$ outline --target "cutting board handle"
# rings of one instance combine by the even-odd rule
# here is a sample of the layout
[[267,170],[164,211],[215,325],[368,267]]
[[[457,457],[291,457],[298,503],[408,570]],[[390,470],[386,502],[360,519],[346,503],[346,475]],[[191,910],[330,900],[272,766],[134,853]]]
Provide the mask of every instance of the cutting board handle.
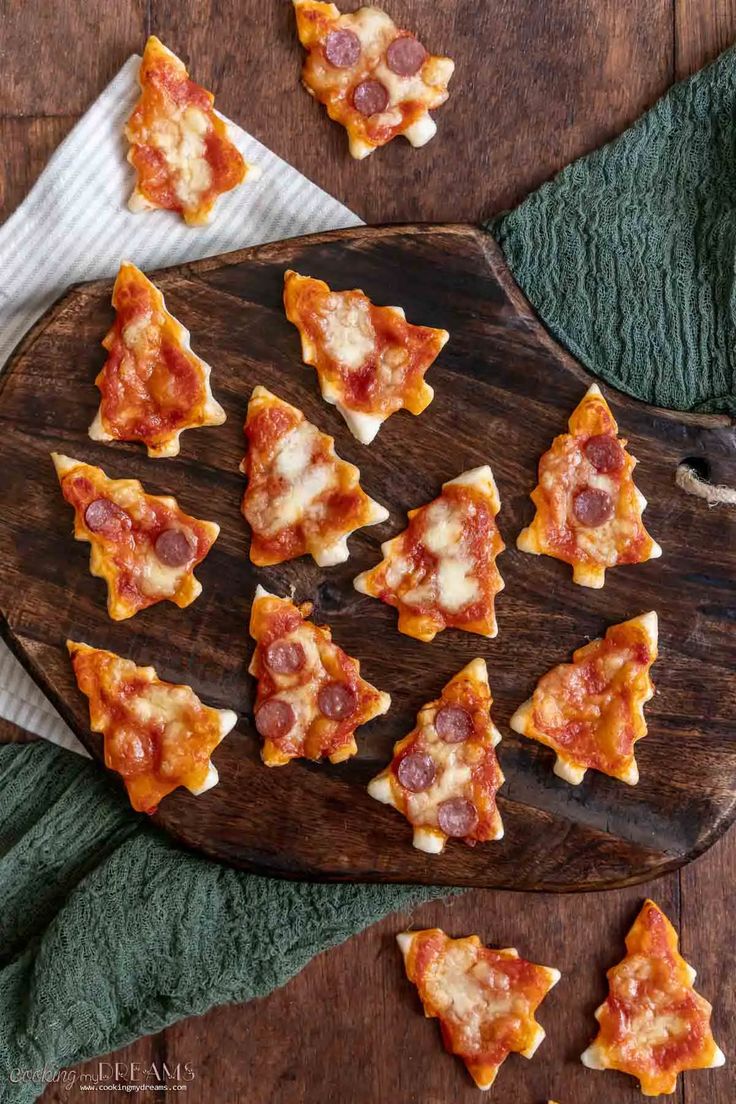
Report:
[[736,507],[736,427],[729,418],[728,424],[715,427],[710,426],[706,428],[694,426],[695,432],[688,446],[688,454],[683,456],[676,470],[675,481],[684,492],[699,497],[710,506],[722,505]]

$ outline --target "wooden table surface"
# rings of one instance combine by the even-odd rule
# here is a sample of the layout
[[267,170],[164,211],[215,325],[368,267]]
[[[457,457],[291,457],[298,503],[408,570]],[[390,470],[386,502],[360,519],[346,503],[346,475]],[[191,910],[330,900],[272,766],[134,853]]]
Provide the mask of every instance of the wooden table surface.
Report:
[[[361,164],[347,158],[344,135],[298,87],[299,58],[289,0],[50,0],[0,0],[0,220],[10,214],[31,186],[51,152],[125,59],[154,32],[190,63],[194,77],[218,93],[218,107],[370,222],[429,220],[477,220],[514,203],[569,161],[619,133],[674,82],[700,67],[736,39],[736,0],[385,0],[396,20],[419,31],[428,47],[451,54],[458,64],[449,103],[438,112],[439,138],[419,152],[399,141]],[[114,1057],[121,1062],[193,1063],[195,1078],[183,1098],[191,1104],[460,1104],[480,1099],[459,1062],[442,1051],[436,1023],[422,1019],[414,993],[404,978],[392,936],[403,926],[440,924],[454,935],[477,932],[492,945],[515,945],[530,958],[559,967],[566,977],[540,1010],[549,1037],[532,1063],[513,1055],[499,1076],[493,1098],[516,1104],[542,1104],[549,1096],[565,1104],[624,1104],[641,1099],[633,1081],[622,1075],[586,1072],[577,1060],[594,1027],[592,1011],[605,992],[604,970],[622,956],[622,939],[645,894],[655,897],[680,929],[684,953],[698,969],[698,987],[713,1002],[715,1036],[732,1059],[726,1070],[686,1075],[672,1098],[680,1104],[732,1104],[736,1098],[736,946],[733,935],[736,835],[733,831],[698,862],[649,886],[601,894],[560,897],[478,891],[389,919],[314,961],[285,988],[256,1003],[216,1010],[134,1044]],[[110,1092],[51,1089],[43,1102],[110,1102]],[[140,1104],[163,1100],[164,1093],[135,1093]],[[95,1074],[96,1061],[80,1068]]]

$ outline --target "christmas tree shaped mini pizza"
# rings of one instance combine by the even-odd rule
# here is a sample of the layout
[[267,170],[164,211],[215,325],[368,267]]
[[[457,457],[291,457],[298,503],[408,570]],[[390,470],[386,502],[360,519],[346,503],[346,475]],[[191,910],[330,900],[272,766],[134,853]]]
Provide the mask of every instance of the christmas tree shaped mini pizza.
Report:
[[456,628],[488,637],[496,637],[495,596],[504,586],[495,560],[504,547],[495,519],[501,505],[491,468],[486,465],[468,471],[443,485],[441,495],[430,503],[409,512],[409,526],[405,531],[382,545],[383,561],[354,579],[356,589],[397,608],[399,631],[427,643],[446,628]]
[[501,737],[490,718],[492,700],[485,661],[477,657],[451,679],[443,689],[440,699],[427,704],[419,712],[416,726],[411,733],[396,744],[391,764],[369,784],[368,791],[371,796],[398,809],[412,825],[414,847],[430,853],[440,853],[444,848],[448,837],[462,839],[469,845],[503,837],[503,829],[496,803],[496,793],[504,780],[494,750]]
[[520,533],[516,544],[521,551],[548,555],[572,565],[574,583],[594,588],[604,587],[606,568],[626,564],[636,564],[661,556],[661,549],[643,526],[642,513],[648,503],[633,482],[632,473],[637,461],[626,450],[626,441],[618,438],[618,428],[611,411],[598,386],[593,384],[571,416],[568,433],[558,436],[539,462],[539,482],[531,497],[537,509],[531,525]]
[[210,385],[210,367],[191,351],[189,332],[167,311],[163,295],[135,265],[125,262],[121,266],[113,288],[112,304],[116,311],[115,321],[102,343],[109,355],[95,382],[101,393],[100,407],[88,433],[93,440],[108,442],[114,440],[143,442],[152,458],[177,456],[180,449],[179,436],[183,430],[203,426],[223,424],[226,414],[213,397]]
[[435,135],[437,127],[429,113],[448,99],[448,83],[454,72],[454,63],[450,58],[431,55],[410,32],[397,28],[390,16],[376,7],[363,7],[352,13],[341,14],[336,5],[316,0],[294,0],[299,39],[308,53],[301,75],[306,90],[325,106],[330,117],[346,128],[351,156],[361,160],[402,133],[414,147],[422,147]]
[[711,1005],[692,988],[696,972],[679,954],[677,934],[665,915],[653,901],[647,899],[626,939],[627,956],[607,973],[610,994],[595,1014],[599,1027],[599,1034],[582,1056],[583,1065],[596,1070],[614,1069],[638,1078],[642,1093],[647,1096],[674,1093],[680,1071],[715,1068],[724,1065],[725,1057],[714,1041],[710,1026]]
[[338,409],[354,436],[363,444],[369,444],[389,415],[403,408],[418,416],[430,403],[435,393],[423,378],[450,336],[445,330],[413,325],[407,322],[402,307],[376,307],[361,290],[333,292],[324,281],[302,276],[289,269],[284,279],[284,304],[287,317],[300,332],[303,361],[316,369],[323,398]]
[[312,608],[308,602],[299,608],[290,600],[271,595],[259,585],[251,609],[250,632],[257,644],[248,671],[258,679],[255,707],[255,726],[263,739],[262,758],[267,766],[281,766],[298,757],[315,760],[325,757],[337,764],[357,753],[355,730],[389,709],[391,698],[360,677],[360,663],[332,642],[330,629],[306,620]]
[[594,640],[574,652],[572,663],[558,665],[541,678],[532,696],[511,716],[510,727],[516,732],[551,747],[557,754],[555,773],[572,784],[581,783],[588,769],[594,769],[632,785],[638,783],[639,773],[634,754],[634,744],[648,733],[642,706],[654,695],[649,669],[657,657],[658,619],[654,610],[622,623],[610,626],[603,638]]
[[218,773],[210,758],[213,751],[238,721],[235,712],[205,706],[189,686],[173,684],[159,680],[153,667],[141,667],[111,652],[69,640],[67,644],[79,688],[89,699],[90,723],[92,731],[103,734],[105,765],[122,776],[133,808],[139,812],[154,813],[160,801],[181,785],[197,796],[218,784]]
[[333,438],[321,432],[295,407],[278,398],[262,386],[257,386],[252,393],[245,425],[248,450],[240,469],[249,477],[241,511],[253,530],[249,557],[258,566],[272,565],[309,553],[319,566],[331,566],[349,559],[347,537],[358,528],[387,520],[388,511],[367,496],[360,486],[358,468],[336,456]]
[[160,601],[169,600],[182,608],[192,603],[203,589],[193,574],[194,569],[206,556],[219,534],[217,523],[199,520],[183,512],[173,497],[146,495],[139,481],[131,479],[111,479],[99,468],[53,452],[52,457],[64,497],[75,509],[75,539],[91,543],[90,568],[92,575],[104,579],[108,587],[108,613],[113,620],[123,620]]
[[136,171],[136,184],[128,206],[134,212],[161,208],[178,212],[190,226],[208,223],[219,195],[235,187],[255,171],[246,162],[228,135],[228,125],[213,108],[214,95],[190,80],[184,62],[152,35],[147,41],[138,76],[141,95],[125,127],[125,135],[131,145],[127,158]]
[[558,970],[529,962],[521,958],[515,948],[496,950],[484,947],[477,935],[453,940],[440,929],[401,932],[397,937],[409,980],[416,985],[426,1016],[439,1019],[443,1041],[447,1050],[461,1058],[478,1087],[485,1090],[491,1087],[503,1062],[510,1053],[519,1053],[528,1058],[532,1057],[545,1037],[545,1032],[535,1019],[535,1011],[561,976]]

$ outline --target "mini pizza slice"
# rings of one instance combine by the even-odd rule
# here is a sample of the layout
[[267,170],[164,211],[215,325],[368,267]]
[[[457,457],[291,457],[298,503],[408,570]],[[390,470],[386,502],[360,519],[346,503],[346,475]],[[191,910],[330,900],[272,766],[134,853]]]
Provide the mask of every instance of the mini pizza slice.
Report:
[[503,827],[496,803],[496,794],[504,780],[494,749],[502,737],[489,717],[492,701],[485,660],[477,657],[452,678],[444,688],[439,699],[426,704],[418,714],[416,728],[395,745],[393,758],[389,766],[370,782],[367,790],[372,797],[399,810],[413,826],[414,847],[429,853],[442,853],[448,838],[462,839],[468,845],[503,838]]
[[517,547],[524,552],[547,555],[572,565],[574,583],[598,589],[604,586],[606,569],[623,564],[637,564],[661,556],[662,550],[645,529],[641,516],[647,502],[634,483],[632,473],[637,461],[626,449],[626,440],[618,438],[618,427],[609,406],[597,385],[593,384],[571,416],[568,433],[558,436],[539,461],[539,482],[531,497],[537,509],[533,521],[517,538]]
[[453,940],[440,929],[401,932],[397,937],[409,980],[416,986],[426,1017],[439,1019],[443,1041],[447,1050],[461,1058],[478,1088],[486,1090],[491,1087],[503,1062],[510,1053],[519,1053],[531,1059],[546,1035],[535,1019],[535,1011],[561,977],[559,970],[529,962],[521,958],[515,948],[495,950],[484,946],[477,935]]
[[84,643],[66,640],[79,688],[89,701],[91,731],[103,734],[105,765],[122,776],[132,806],[136,811],[153,814],[163,798],[181,785],[198,796],[218,783],[218,773],[210,758],[213,751],[236,724],[237,716],[230,710],[215,709],[204,705],[189,686],[160,681],[153,666],[142,667],[109,651],[91,647]]
[[382,545],[383,560],[374,568],[359,575],[353,582],[357,590],[398,608],[398,631],[428,643],[445,628],[455,628],[489,637],[496,637],[495,595],[505,586],[496,565],[496,558],[505,547],[495,521],[501,505],[491,468],[486,465],[468,471],[443,485],[441,495],[428,504],[409,512],[409,527],[400,534]]
[[210,366],[191,351],[189,332],[167,311],[163,295],[135,265],[123,261],[114,285],[112,302],[117,318],[103,341],[108,357],[95,382],[101,394],[100,406],[88,433],[93,440],[107,442],[114,440],[143,442],[150,458],[177,456],[180,450],[180,434],[185,429],[222,424],[226,419],[225,411],[213,397],[210,384]]
[[679,955],[677,933],[661,909],[651,900],[647,899],[626,939],[627,954],[621,962],[608,971],[609,995],[595,1013],[599,1026],[598,1035],[582,1056],[583,1064],[592,1069],[621,1071],[638,1079],[643,1096],[656,1096],[675,1092],[680,1071],[715,1068],[725,1064],[725,1056],[715,1042],[710,1027],[711,1005],[692,988],[697,972]]
[[357,529],[387,520],[388,511],[365,494],[360,485],[358,468],[340,458],[335,451],[333,438],[317,429],[299,409],[280,399],[262,386],[257,386],[252,393],[244,429],[248,444],[247,454],[240,467],[249,480],[242,504],[242,512],[252,529],[250,556],[252,562],[260,566],[274,565],[309,553],[319,566],[331,566],[349,559],[347,537]]
[[372,5],[343,15],[334,4],[310,0],[294,0],[299,40],[308,52],[302,72],[302,81],[307,91],[326,107],[329,117],[342,124],[347,130],[350,154],[361,160],[402,133],[414,148],[423,146],[435,135],[437,127],[429,112],[448,100],[448,84],[454,72],[454,63],[450,58],[431,55],[411,32],[399,29],[387,13]]
[[330,628],[307,621],[312,606],[308,603],[298,607],[290,600],[277,597],[258,585],[251,610],[250,633],[257,643],[248,671],[258,679],[255,707],[255,726],[264,741],[261,754],[266,766],[281,766],[298,757],[317,760],[325,756],[334,764],[356,755],[355,729],[389,710],[391,698],[360,677],[360,663],[332,642]]
[[572,663],[558,665],[541,678],[532,696],[516,710],[510,721],[513,730],[553,749],[557,754],[554,773],[575,786],[582,781],[588,769],[594,769],[631,785],[638,783],[639,773],[634,753],[634,744],[648,733],[642,706],[652,698],[654,691],[649,669],[657,657],[658,619],[654,610],[609,628],[603,636],[574,651]]
[[99,468],[54,452],[52,456],[64,498],[75,510],[75,539],[91,543],[90,574],[105,580],[108,588],[108,613],[113,620],[123,620],[160,601],[169,600],[181,608],[191,605],[203,588],[193,575],[195,568],[206,556],[219,534],[217,523],[200,520],[182,512],[174,497],[147,495],[139,481],[131,479],[111,479]]
[[329,403],[336,406],[354,436],[363,444],[369,444],[375,437],[383,422],[402,407],[417,416],[431,403],[434,393],[423,377],[450,337],[446,330],[409,324],[401,307],[376,307],[361,290],[333,292],[325,282],[287,270],[284,282],[284,303],[286,315],[300,333],[303,362],[316,368],[322,396]]
[[209,221],[218,197],[243,182],[248,175],[258,175],[246,162],[230,138],[227,122],[213,109],[214,95],[190,80],[184,62],[152,35],[147,41],[138,75],[141,95],[123,131],[130,145],[128,160],[136,172],[136,184],[128,205],[133,213],[162,208],[179,213],[189,225],[203,225]]

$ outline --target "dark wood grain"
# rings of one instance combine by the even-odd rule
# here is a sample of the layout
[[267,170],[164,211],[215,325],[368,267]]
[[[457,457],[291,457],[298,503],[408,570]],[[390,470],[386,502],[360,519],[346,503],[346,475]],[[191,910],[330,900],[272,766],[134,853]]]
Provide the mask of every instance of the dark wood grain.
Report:
[[[193,333],[195,347],[213,366],[215,389],[230,417],[223,430],[189,433],[180,459],[153,463],[136,447],[95,446],[85,434],[98,400],[92,381],[104,355],[97,344],[110,322],[109,281],[73,291],[37,325],[8,367],[0,399],[0,457],[6,476],[0,500],[7,550],[0,560],[0,603],[12,644],[93,752],[100,755],[100,740],[88,734],[86,702],[76,690],[63,643],[67,635],[155,665],[163,678],[191,683],[205,701],[237,710],[241,723],[214,755],[222,783],[199,800],[181,791],[163,801],[156,820],[184,842],[239,866],[297,877],[350,878],[546,889],[590,888],[641,880],[698,854],[726,828],[736,811],[736,750],[731,704],[736,688],[733,589],[736,572],[736,515],[709,511],[673,484],[680,459],[696,453],[736,481],[736,455],[727,419],[674,417],[614,393],[614,412],[641,463],[637,481],[651,503],[647,523],[666,549],[662,561],[612,571],[602,592],[573,587],[568,567],[548,558],[523,556],[514,547],[515,536],[529,519],[537,459],[581,397],[589,378],[538,326],[487,235],[467,227],[361,229],[259,248],[163,273],[158,279],[171,309]],[[364,486],[391,510],[390,521],[354,537],[350,561],[327,572],[305,559],[257,572],[247,560],[247,532],[239,513],[241,426],[250,391],[259,382],[276,391],[337,437],[338,451],[361,467]],[[500,527],[508,546],[499,563],[507,586],[498,603],[500,634],[495,641],[449,631],[428,646],[397,634],[393,610],[354,592],[352,578],[377,559],[379,542],[404,527],[406,510],[433,497],[444,480],[483,462],[491,462],[501,493]],[[365,676],[394,697],[391,713],[361,731],[359,756],[336,768],[299,762],[275,771],[262,767],[252,721],[253,683],[246,673],[248,608],[256,584],[314,602],[314,620],[331,624],[338,642],[363,662]],[[335,287],[361,286],[381,301],[400,302],[415,322],[443,324],[453,337],[431,375],[437,398],[421,419],[391,418],[372,448],[362,448],[318,395],[314,375],[299,364],[297,335],[282,313],[281,284],[286,266],[325,278]],[[487,658],[495,701],[494,716],[505,737],[499,755],[507,780],[499,803],[507,834],[501,843],[472,849],[452,844],[437,858],[412,849],[404,819],[368,798],[364,785],[390,757],[392,744],[412,727],[415,713],[462,666],[477,653]],[[554,777],[551,752],[509,733],[507,719],[545,670],[613,623],[651,608],[661,613],[661,658],[654,673],[660,693],[648,709],[650,734],[637,751],[643,780],[633,789],[591,771],[579,788]],[[164,603],[122,624],[108,621],[102,584],[87,572],[88,547],[73,542],[48,455],[51,448],[101,464],[112,476],[139,476],[149,488],[175,493],[185,509],[219,521],[223,533],[199,572],[205,594],[184,613]]]
[[5,154],[0,160],[0,211],[11,211],[17,197],[21,195],[34,183],[50,156],[69,131],[76,120],[75,116],[66,115],[50,117],[42,116],[34,118],[0,118],[0,141]]
[[0,717],[0,745],[6,743],[26,743],[33,742],[36,738],[31,733],[15,724]]
[[[545,0],[497,0],[493,4],[469,0],[391,0],[390,9],[397,22],[416,30],[432,50],[450,53],[457,65],[448,103],[436,113],[440,136],[420,151],[399,140],[362,163],[348,157],[345,134],[298,85],[302,56],[296,39],[292,6],[288,0],[238,3],[233,0],[205,0],[189,5],[176,0],[127,0],[111,5],[104,0],[25,4],[17,0],[0,0],[0,51],[14,62],[3,70],[5,80],[0,115],[69,115],[81,113],[130,54],[140,50],[150,29],[188,61],[194,78],[216,91],[218,107],[370,222],[476,220],[509,206],[571,160],[620,132],[665,91],[673,75],[672,0]],[[456,172],[457,151],[463,151],[462,180]],[[359,0],[347,0],[343,9],[358,8]],[[0,181],[7,168],[0,160]]]
[[[396,22],[416,31],[431,51],[450,54],[457,63],[449,102],[436,113],[440,139],[417,152],[398,140],[360,164],[347,157],[345,131],[325,118],[324,110],[298,87],[302,55],[296,48],[292,4],[283,0],[256,7],[226,3],[183,5],[177,0],[155,0],[152,9],[152,29],[190,60],[197,79],[218,90],[220,107],[283,157],[294,162],[294,136],[300,134],[298,168],[370,222],[475,220],[517,202],[525,193],[580,154],[620,132],[664,91],[672,76],[671,0],[647,0],[645,20],[638,0],[592,4],[587,0],[505,0],[485,4],[474,0],[394,0],[387,6]],[[456,174],[456,152],[463,151],[462,179]],[[359,0],[338,4],[344,11],[360,7]]]
[[[490,1097],[506,1104],[542,1104],[550,1098],[565,1104],[634,1104],[642,1099],[636,1081],[618,1073],[593,1073],[582,1066],[578,1058],[596,1032],[593,1011],[607,993],[605,971],[624,955],[623,941],[645,894],[651,894],[674,921],[679,924],[681,903],[676,875],[636,889],[574,897],[476,891],[393,916],[311,962],[298,978],[260,1002],[214,1010],[204,1019],[175,1025],[165,1032],[165,1056],[170,1064],[191,1061],[197,1076],[185,1098],[198,1104],[220,1099],[230,1104],[423,1104],[476,1104],[481,1097],[459,1061],[444,1052],[437,1023],[424,1018],[413,987],[406,981],[394,937],[399,930],[439,925],[455,936],[477,931],[490,944],[515,947],[533,960],[558,967],[564,976],[538,1011],[547,1036],[533,1062],[512,1055],[503,1066]],[[732,1083],[729,1071],[690,1074],[681,1080],[671,1104],[684,1104],[684,1084],[693,1087],[687,1104],[733,1100],[714,1093]],[[728,987],[713,968],[693,955],[701,991],[709,997]],[[80,1104],[84,1099],[101,1104],[107,1094],[68,1093],[58,1090],[44,1099],[46,1104]],[[727,996],[725,1014],[717,1017],[714,1030],[723,1046],[730,1037]],[[299,1039],[298,1058],[278,1041]],[[94,1073],[95,1062],[81,1068]]]
[[0,44],[3,61],[3,79],[0,112],[3,116],[58,116],[84,112],[95,97],[113,77],[129,53],[136,49],[146,33],[148,6],[147,0],[91,0],[45,1],[0,0]]
[[700,69],[733,43],[736,32],[736,0],[674,0],[675,75],[677,79],[683,79]]
[[680,873],[681,895],[681,950],[698,971],[696,986],[714,1004],[713,1027],[715,1036],[721,1038],[728,1051],[728,1062],[720,1077],[716,1076],[717,1071],[707,1071],[699,1078],[687,1078],[684,1087],[684,1104],[718,1104],[736,1101],[736,989],[731,981],[736,970],[736,945],[727,933],[732,926],[732,918],[736,913],[736,830],[732,829],[725,838],[698,861],[682,869]]

